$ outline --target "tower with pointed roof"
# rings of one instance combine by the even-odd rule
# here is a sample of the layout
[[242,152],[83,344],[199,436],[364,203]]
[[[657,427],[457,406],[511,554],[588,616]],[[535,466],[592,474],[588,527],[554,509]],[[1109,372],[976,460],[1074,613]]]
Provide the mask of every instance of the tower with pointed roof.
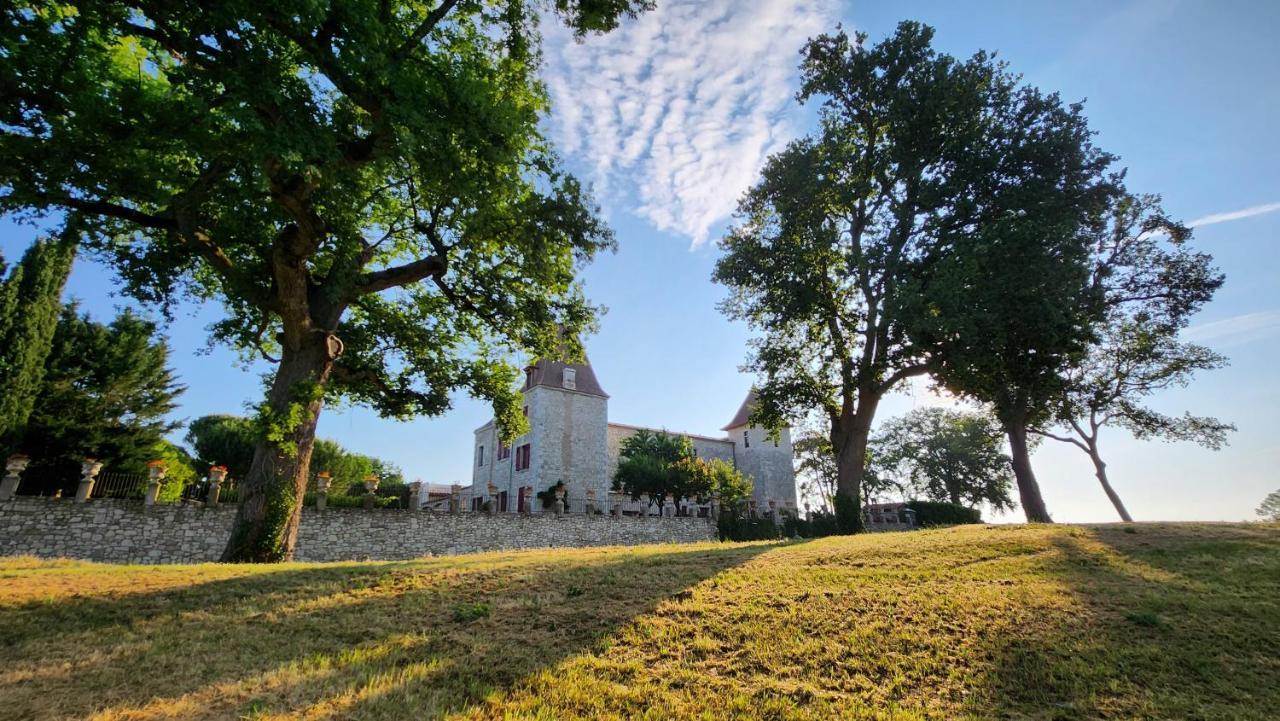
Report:
[[767,510],[772,499],[778,507],[795,510],[797,501],[793,461],[794,453],[789,428],[783,428],[776,438],[771,438],[768,430],[751,424],[750,417],[757,400],[756,391],[751,389],[732,419],[723,429],[734,443],[736,467],[753,482],[752,496],[760,510]]
[[610,485],[606,477],[607,395],[601,387],[588,360],[581,363],[567,363],[543,359],[525,369],[523,412],[529,420],[530,431],[516,439],[508,446],[499,441],[496,426],[493,420],[476,430],[472,497],[492,501],[498,512],[520,512],[530,503],[535,511],[542,510],[535,494],[564,482],[570,510],[582,511],[589,494],[601,505],[607,500]]
[[[608,421],[608,399],[588,359],[578,364],[542,359],[525,369],[524,408],[531,430],[508,446],[500,443],[493,420],[475,430],[471,498],[476,509],[489,500],[497,512],[543,511],[535,495],[564,482],[569,512],[582,513],[589,500],[601,511],[621,505],[628,512],[642,513],[650,511],[611,491],[622,441],[643,428]],[[657,429],[646,429],[689,436],[698,457],[723,459],[730,462],[752,480],[754,505],[762,513],[769,510],[771,500],[777,509],[795,511],[797,497],[792,459],[793,451],[789,429],[784,429],[775,440],[765,429],[750,424],[750,415],[757,398],[752,390],[720,437]],[[703,509],[684,509],[690,512],[707,511]]]

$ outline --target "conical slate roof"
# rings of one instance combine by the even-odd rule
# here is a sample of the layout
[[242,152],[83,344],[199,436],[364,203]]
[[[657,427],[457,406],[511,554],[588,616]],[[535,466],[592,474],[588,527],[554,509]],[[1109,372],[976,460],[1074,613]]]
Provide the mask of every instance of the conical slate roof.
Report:
[[722,428],[722,430],[728,430],[739,427],[748,425],[751,413],[757,401],[756,389],[752,388],[738,410],[730,423]]
[[563,369],[568,368],[575,369],[575,386],[574,391],[585,394],[608,398],[599,383],[588,359],[584,356],[584,363],[566,363],[545,359],[539,360],[526,370],[532,372],[527,374],[525,389],[527,390],[535,386],[543,386],[566,390],[563,385]]

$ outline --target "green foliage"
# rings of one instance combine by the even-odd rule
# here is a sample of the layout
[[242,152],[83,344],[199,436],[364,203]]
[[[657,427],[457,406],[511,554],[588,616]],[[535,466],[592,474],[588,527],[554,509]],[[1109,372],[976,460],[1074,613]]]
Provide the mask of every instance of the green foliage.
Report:
[[646,495],[661,508],[668,501],[677,505],[685,499],[707,499],[716,494],[722,505],[732,505],[751,494],[751,483],[730,463],[717,459],[708,460],[697,458],[689,437],[642,429],[622,441],[619,453],[619,462],[613,481],[614,489],[629,494],[636,502]]
[[[813,39],[804,50],[802,100],[821,99],[820,130],[817,136],[802,138],[768,160],[759,181],[739,202],[738,221],[721,243],[725,253],[716,266],[715,279],[731,290],[723,310],[759,334],[747,367],[761,375],[756,421],[772,428],[815,411],[824,419],[839,469],[837,492],[849,501],[837,515],[856,528],[868,439],[879,400],[905,378],[926,373],[926,348],[904,330],[937,311],[914,300],[941,258],[953,252],[953,234],[967,232],[983,219],[987,207],[973,204],[976,183],[966,170],[974,157],[1001,155],[1005,138],[996,133],[1003,118],[1020,117],[1025,106],[1015,78],[983,51],[961,61],[932,48],[933,28],[903,21],[892,37],[869,47],[864,34],[833,33]],[[1018,183],[1023,171],[1011,165],[1000,169],[1011,183]],[[987,284],[976,268],[962,279]]]
[[751,496],[753,488],[752,481],[741,473],[731,462],[721,459],[704,459],[695,457],[683,459],[677,463],[677,470],[684,474],[683,486],[680,488],[681,498],[715,498],[722,507],[736,507]]
[[644,494],[661,507],[670,495],[673,502],[679,503],[673,494],[678,493],[683,474],[675,468],[679,461],[694,458],[692,443],[687,437],[642,429],[622,441],[619,451],[619,462],[613,480],[614,489],[628,494],[637,502]]
[[805,518],[790,514],[786,514],[782,517],[781,530],[781,536],[785,538],[819,538],[842,534],[834,514],[825,512],[816,512]]
[[1094,233],[1091,259],[1093,284],[1104,300],[1098,333],[1089,345],[1080,363],[1066,369],[1062,376],[1064,386],[1049,420],[1034,429],[1043,436],[1070,443],[1090,456],[1097,475],[1124,520],[1132,520],[1109,483],[1099,447],[1100,430],[1109,424],[1126,429],[1136,438],[1194,442],[1217,451],[1236,427],[1212,417],[1166,414],[1147,406],[1147,398],[1167,388],[1186,387],[1196,372],[1224,367],[1227,358],[1205,347],[1182,341],[1180,335],[1192,315],[1209,302],[1224,280],[1209,255],[1189,249],[1191,230],[1164,215],[1158,196],[1123,194],[1116,198],[1105,221]]
[[1093,337],[1103,299],[1090,274],[1090,239],[1118,191],[1119,177],[1107,174],[1115,158],[1095,147],[1081,104],[1064,105],[1058,96],[1027,86],[1015,87],[1010,82],[983,115],[981,142],[970,146],[950,175],[964,199],[960,223],[948,219],[937,224],[938,248],[945,250],[931,257],[927,271],[903,286],[901,299],[913,311],[903,314],[905,332],[925,354],[933,377],[957,395],[989,405],[1007,432],[1022,504],[1030,521],[1051,522],[1030,464],[1026,429],[1048,418],[1063,388],[1062,372],[1080,361]]
[[1256,510],[1257,515],[1267,521],[1280,522],[1280,489],[1269,494],[1262,502]]
[[456,606],[453,611],[453,620],[457,622],[469,622],[488,617],[492,614],[493,608],[492,604],[487,602],[475,602]]
[[109,325],[93,321],[73,304],[64,308],[55,329],[41,389],[22,438],[23,451],[32,456],[33,478],[42,478],[51,487],[73,487],[85,456],[103,460],[105,472],[145,473],[147,462],[165,454],[174,455],[178,452],[163,437],[178,425],[168,419],[185,387],[179,384],[168,365],[168,346],[154,324],[126,310],[120,313]]
[[916,512],[916,524],[921,527],[928,527],[982,523],[980,510],[955,503],[919,500],[908,501],[908,507]]
[[998,422],[986,415],[935,408],[921,408],[884,423],[872,441],[872,463],[880,475],[895,480],[899,487],[930,501],[948,501],[953,504],[977,505],[986,503],[996,510],[1012,509],[1015,503],[1010,495],[1013,479],[1010,458],[1004,453],[1004,433]]
[[243,480],[247,475],[252,462],[257,439],[255,427],[250,419],[228,415],[205,415],[190,421],[185,438],[186,443],[191,447],[203,471],[215,465],[227,466],[229,479]]
[[4,392],[0,394],[0,455],[7,455],[19,445],[42,387],[56,330],[63,307],[61,297],[76,251],[75,234],[69,230],[59,239],[39,239],[25,251],[21,261],[0,284],[0,387]]
[[[538,492],[534,495],[541,503],[542,509],[549,509],[554,508],[557,496],[557,491],[566,489],[563,481],[559,481],[554,485]],[[566,513],[569,509],[569,500],[567,494],[564,501]]]
[[[501,3],[344,0],[253,3],[75,3],[25,0],[0,9],[0,89],[12,101],[0,109],[0,212],[32,217],[53,212],[77,212],[86,244],[113,262],[129,295],[167,307],[181,295],[221,301],[227,315],[213,327],[214,339],[279,361],[276,381],[260,416],[274,445],[263,447],[262,477],[246,479],[246,498],[268,493],[270,500],[243,505],[229,557],[287,558],[279,523],[291,523],[295,478],[265,477],[268,472],[295,476],[306,465],[295,450],[310,445],[318,403],[306,406],[295,391],[363,403],[390,417],[441,414],[458,391],[490,401],[505,434],[522,432],[515,352],[551,357],[560,353],[560,330],[575,338],[593,325],[597,310],[583,296],[576,272],[614,242],[586,188],[562,169],[541,128],[549,100],[539,78],[538,4],[520,0]],[[555,0],[554,11],[577,35],[603,31],[653,4],[647,0]]]
[[[209,415],[197,418],[189,424],[186,440],[193,450],[201,467],[206,469],[212,465],[225,465],[228,470],[228,477],[239,482],[247,476],[262,428],[252,419],[228,415]],[[404,484],[403,472],[393,464],[373,457],[348,451],[335,441],[321,438],[315,441],[310,465],[312,478],[321,470],[331,473],[330,498],[351,492],[363,496],[363,478],[370,474],[378,475],[381,480],[379,492],[396,495]]]
[[[364,492],[357,495],[353,494],[339,495],[331,494],[326,497],[326,507],[331,508],[364,508]],[[378,509],[398,509],[404,507],[399,493],[387,493],[380,487],[374,501],[374,507]],[[316,494],[307,492],[304,496],[304,505],[314,507],[316,502]]]
[[186,450],[166,440],[162,440],[151,452],[152,458],[165,461],[165,478],[157,498],[158,502],[176,502],[181,498],[184,488],[196,481],[200,475],[195,466],[194,460]]
[[772,518],[747,518],[738,513],[722,512],[717,520],[718,533],[720,540],[731,541],[771,540],[779,538],[780,529]]

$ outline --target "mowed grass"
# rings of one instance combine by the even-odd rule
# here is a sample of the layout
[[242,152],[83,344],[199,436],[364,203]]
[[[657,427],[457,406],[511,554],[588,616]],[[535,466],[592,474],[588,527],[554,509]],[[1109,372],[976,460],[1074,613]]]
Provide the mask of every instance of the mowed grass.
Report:
[[819,718],[1274,719],[1280,716],[1280,525],[1144,525],[1130,526],[971,527],[777,544],[724,544],[500,553],[395,563],[299,564],[266,567],[207,565],[153,567],[0,558],[0,718],[11,719],[404,719],[815,719]]

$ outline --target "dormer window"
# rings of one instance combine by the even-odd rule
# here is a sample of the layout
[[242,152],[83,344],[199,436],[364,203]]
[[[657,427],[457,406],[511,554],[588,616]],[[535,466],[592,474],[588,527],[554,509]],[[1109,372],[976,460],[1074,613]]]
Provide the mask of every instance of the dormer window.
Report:
[[563,369],[562,384],[565,389],[576,389],[576,369],[566,367]]
[[535,369],[532,365],[525,370],[526,376],[526,389],[530,388],[534,385],[534,381]]

